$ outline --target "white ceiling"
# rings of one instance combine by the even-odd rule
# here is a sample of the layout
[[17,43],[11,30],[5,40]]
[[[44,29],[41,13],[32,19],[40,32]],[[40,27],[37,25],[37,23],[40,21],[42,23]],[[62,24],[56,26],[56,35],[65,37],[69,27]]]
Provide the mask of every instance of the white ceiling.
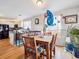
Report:
[[73,8],[74,7],[79,6],[79,0],[44,0],[45,2],[45,4],[40,7],[38,7],[35,3],[36,0],[0,0],[0,16],[14,18],[18,18],[18,17],[22,18],[26,18],[30,17],[43,13],[48,9],[52,9],[54,11],[52,12],[58,11],[69,8]]

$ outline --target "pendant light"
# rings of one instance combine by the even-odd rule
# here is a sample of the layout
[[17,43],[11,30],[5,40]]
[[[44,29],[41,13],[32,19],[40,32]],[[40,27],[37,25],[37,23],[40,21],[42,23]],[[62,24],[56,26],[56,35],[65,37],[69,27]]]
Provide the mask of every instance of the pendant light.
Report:
[[37,0],[36,3],[39,7],[40,6],[43,4],[43,1],[41,0]]

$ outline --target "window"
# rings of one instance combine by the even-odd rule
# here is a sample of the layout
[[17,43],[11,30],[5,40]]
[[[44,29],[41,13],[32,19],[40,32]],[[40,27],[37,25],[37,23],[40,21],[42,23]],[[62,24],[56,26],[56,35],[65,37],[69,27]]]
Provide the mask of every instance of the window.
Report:
[[28,29],[27,28],[31,29],[31,21],[23,21],[21,25],[24,29]]

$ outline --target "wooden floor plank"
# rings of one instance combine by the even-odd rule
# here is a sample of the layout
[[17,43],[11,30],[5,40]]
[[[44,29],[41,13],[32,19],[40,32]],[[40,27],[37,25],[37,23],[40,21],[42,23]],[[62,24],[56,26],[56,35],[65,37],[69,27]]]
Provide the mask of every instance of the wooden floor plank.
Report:
[[3,39],[5,40],[0,40],[0,59],[16,59],[21,58],[22,59],[21,55],[22,57],[24,54],[23,46],[19,47],[10,45],[9,40],[7,39]]
[[[3,39],[5,40],[0,40],[0,59],[24,59],[24,47],[23,46],[17,47],[19,46],[13,46],[9,43],[9,39]],[[62,46],[57,45],[56,48],[56,54],[55,52],[56,56],[55,54],[55,59],[65,59],[63,58],[68,59],[78,59],[73,56],[73,55],[66,51],[64,51],[64,47]],[[52,59],[54,59],[53,57]],[[30,59],[31,59],[31,58],[30,57]]]

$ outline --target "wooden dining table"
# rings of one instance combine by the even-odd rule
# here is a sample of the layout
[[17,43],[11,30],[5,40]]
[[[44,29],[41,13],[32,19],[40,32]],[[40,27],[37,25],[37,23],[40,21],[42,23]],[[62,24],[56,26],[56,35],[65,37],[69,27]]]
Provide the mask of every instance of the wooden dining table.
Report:
[[[36,36],[31,36],[29,37],[34,37],[34,38],[36,41],[36,43],[44,45],[46,48],[47,55],[47,59],[50,59],[50,43],[52,39],[52,36],[48,35],[40,35]],[[23,35],[22,37],[27,37],[27,35]]]

